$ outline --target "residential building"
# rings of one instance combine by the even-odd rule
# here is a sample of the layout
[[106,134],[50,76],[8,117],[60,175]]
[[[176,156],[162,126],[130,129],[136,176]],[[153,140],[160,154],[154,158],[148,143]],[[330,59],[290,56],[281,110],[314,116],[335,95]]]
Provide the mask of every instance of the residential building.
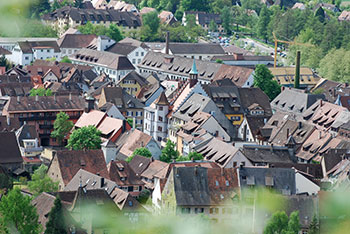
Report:
[[325,96],[322,94],[314,94],[305,92],[305,90],[296,89],[292,88],[282,88],[282,92],[271,102],[271,106],[274,112],[278,111],[283,112],[293,113],[293,114],[301,116],[306,110],[318,100],[325,100]]
[[83,112],[85,107],[85,103],[84,99],[78,96],[70,95],[68,96],[46,96],[24,97],[11,97],[5,106],[2,114],[12,118],[19,118],[19,120],[22,124],[26,121],[26,124],[35,126],[36,131],[39,133],[39,144],[42,146],[59,146],[61,142],[57,142],[55,138],[51,138],[51,133],[53,130],[53,124],[56,119],[56,115],[61,112],[64,112],[69,115],[69,119],[75,123],[79,118]]
[[62,57],[67,56],[69,56],[74,53],[83,48],[87,47],[91,44],[93,40],[97,38],[97,36],[92,34],[63,34],[57,41],[57,43],[61,50],[61,53]]
[[[161,80],[186,80],[189,78],[189,74],[192,69],[193,59],[191,58],[186,58],[179,56],[153,52],[149,51],[144,58],[141,63],[137,65],[139,69],[140,73],[147,73],[151,74],[156,72],[160,79]],[[237,86],[244,87],[248,87],[252,86],[253,82],[253,76],[254,70],[249,68],[244,67],[232,66],[207,61],[199,60],[195,61],[198,73],[198,81],[203,84],[208,84],[212,81],[217,79],[228,78],[232,80]]]
[[212,138],[197,145],[193,150],[201,154],[204,158],[204,160],[214,162],[218,165],[223,168],[235,168],[241,165],[250,166],[254,166],[249,160],[242,152],[240,149],[229,143],[226,143],[216,138],[212,137]]
[[343,10],[339,16],[338,17],[338,21],[350,21],[350,11]]
[[96,127],[97,130],[101,131],[101,137],[103,142],[110,140],[112,142],[116,142],[117,140],[121,135],[121,134],[130,129],[129,123],[128,125],[125,120],[109,117],[106,113],[96,110],[92,110],[87,113],[84,112],[80,117],[75,124],[73,129],[78,129],[83,127],[92,126]]
[[18,143],[20,148],[21,154],[27,164],[41,164],[41,159],[40,161],[39,157],[42,152],[44,148],[39,145],[39,138],[38,133],[35,128],[35,126],[31,125],[24,124],[16,131],[16,135]]
[[95,72],[99,75],[102,71],[106,74],[116,83],[124,76],[135,69],[126,56],[116,54],[109,52],[92,50],[91,49],[84,48],[69,56],[69,60],[70,58],[74,64],[86,65],[89,66],[94,67]]
[[116,85],[121,87],[129,94],[133,96],[137,96],[136,95],[140,90],[141,88],[146,86],[149,84],[147,80],[142,76],[135,71],[131,71],[133,72],[130,72],[125,76],[118,81]]
[[158,159],[160,158],[161,153],[160,144],[151,136],[137,129],[133,129],[130,131],[125,133],[120,137],[116,143],[117,151],[116,159],[121,160],[125,160],[133,155],[133,152],[137,149],[143,147],[148,149],[151,153],[153,158]]
[[186,25],[186,19],[187,15],[195,15],[196,20],[196,24],[201,26],[203,29],[208,30],[210,22],[213,21],[217,24],[218,28],[218,32],[224,32],[224,29],[222,25],[222,20],[220,14],[209,13],[197,11],[185,11],[183,15],[182,22],[183,25]]
[[143,128],[145,133],[153,137],[158,143],[159,144],[167,138],[168,120],[169,107],[170,105],[166,97],[164,92],[162,92],[158,98],[149,106],[144,108],[144,124]]
[[160,18],[161,23],[168,25],[171,25],[177,22],[177,20],[172,12],[168,11],[163,11],[165,10],[161,11],[158,15],[159,20]]
[[141,191],[143,190],[144,186],[144,182],[142,182],[140,176],[135,173],[131,168],[127,162],[123,160],[119,160],[117,161],[112,161],[108,163],[107,167],[109,175],[109,178],[117,184],[118,188],[124,191],[129,193],[130,195],[134,197],[138,197]]
[[335,103],[337,100],[339,95],[342,96],[349,96],[350,94],[350,87],[348,83],[341,83],[334,81],[321,78],[317,85],[312,89],[312,92],[315,92],[323,94],[328,102]]
[[11,52],[18,43],[19,42],[27,42],[25,41],[32,42],[51,41],[53,42],[57,40],[57,38],[38,37],[31,38],[29,37],[20,37],[16,38],[6,37],[0,37],[0,47],[7,50],[7,51]]
[[135,128],[143,130],[144,115],[143,111],[144,105],[140,101],[126,92],[123,88],[119,87],[104,87],[102,89],[98,104],[98,107],[102,107],[104,105],[108,102],[113,103],[124,116],[126,118],[131,118],[131,119],[135,118]]
[[42,59],[40,60],[54,58],[59,61],[61,57],[61,52],[59,47],[56,41],[31,41],[33,42],[26,41],[22,42],[22,41],[16,44],[11,52],[12,52],[12,54],[7,56],[7,60],[8,59],[15,64],[21,65],[25,66],[30,64],[34,61],[38,59]]
[[176,43],[167,41],[165,47],[162,51],[162,53],[188,58],[193,58],[191,59],[210,61],[213,57],[218,56],[223,56],[225,55],[225,51],[223,49],[220,44],[212,43]]
[[135,29],[141,26],[141,17],[137,14],[133,12],[121,12],[117,10],[111,9],[87,9],[77,8],[69,6],[65,6],[42,16],[42,20],[53,27],[58,29],[58,32],[62,35],[66,28],[75,28],[78,26],[86,24],[88,22],[95,24],[107,26],[107,27],[111,24],[115,24],[121,27],[125,30]]
[[15,133],[16,132],[0,132],[0,162],[0,166],[5,169],[5,170],[10,172],[14,171],[19,168],[22,168],[23,159],[22,158],[20,150]]
[[150,106],[161,94],[161,93],[165,91],[165,89],[160,82],[158,76],[155,74],[150,74],[146,79],[148,83],[148,85],[141,87],[139,91],[136,95],[136,98],[140,100],[141,102],[145,104],[146,107]]
[[239,208],[238,204],[231,201],[238,199],[238,176],[235,169],[230,168],[226,169],[218,168],[190,167],[173,167],[162,193],[162,211],[170,215],[184,215],[182,216],[206,215],[211,221],[223,223],[231,222],[239,217]]
[[[295,67],[281,67],[271,68],[273,67],[269,68],[269,69],[274,77],[274,81],[275,80],[282,86],[288,87],[292,87],[294,86],[295,74]],[[311,68],[304,67],[300,67],[300,88],[309,90],[311,89],[319,83],[320,77],[319,77],[313,72]]]
[[94,174],[98,174],[103,177],[109,179],[108,171],[102,150],[57,150],[48,168],[47,175],[55,182],[59,182],[59,189],[63,190],[65,187],[72,179],[81,168],[89,172]]
[[29,76],[22,77],[15,75],[11,74],[13,75],[0,75],[0,97],[4,98],[5,99],[9,99],[9,97],[26,96],[28,96],[30,91],[33,87],[33,85]]
[[122,55],[127,57],[131,63],[135,66],[140,63],[141,63],[142,60],[147,53],[146,47],[145,49],[144,46],[137,46],[130,43],[125,43],[123,41],[121,42],[116,43],[108,48],[107,49],[106,51],[117,54]]

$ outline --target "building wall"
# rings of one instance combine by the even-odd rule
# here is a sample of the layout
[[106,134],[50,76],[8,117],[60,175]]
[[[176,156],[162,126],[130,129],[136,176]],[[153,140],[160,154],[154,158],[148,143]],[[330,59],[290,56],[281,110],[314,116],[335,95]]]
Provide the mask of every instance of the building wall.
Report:
[[140,89],[141,87],[139,83],[138,83],[134,80],[123,80],[123,81],[119,83],[119,87],[120,86],[129,94],[133,96],[136,96],[136,94]]
[[141,63],[142,59],[143,59],[147,52],[146,50],[141,47],[136,48],[134,51],[133,51],[127,55],[128,58],[131,63],[136,67],[137,64]]
[[62,191],[64,189],[65,185],[63,181],[63,180],[59,166],[58,160],[57,157],[54,157],[48,169],[47,174],[54,182],[59,182],[59,190]]
[[73,54],[82,48],[61,48],[61,55],[62,57],[67,56],[67,57]]
[[219,124],[213,117],[210,117],[202,126],[201,128],[205,129],[207,131],[211,134],[215,136],[216,134],[217,133],[219,137],[223,139],[225,141],[231,141],[231,137],[227,133]]
[[244,154],[239,150],[230,160],[225,166],[225,168],[235,168],[236,166],[240,166],[241,164],[250,167],[250,166],[254,166],[244,155]]
[[233,124],[234,125],[238,126],[242,124],[244,117],[243,119],[243,114],[228,114],[226,115],[225,115]]
[[43,83],[46,82],[58,82],[58,78],[52,71],[48,73],[43,79]]
[[295,175],[296,185],[296,192],[297,194],[302,193],[308,193],[309,195],[313,195],[317,194],[320,190],[320,187],[308,179],[303,175],[302,174],[297,172]]
[[233,60],[229,61],[223,61],[224,64],[238,66],[255,66],[259,64],[271,65],[275,64],[274,63],[273,59],[272,61],[259,60],[257,61],[241,60]]
[[107,165],[111,160],[115,160],[116,159],[117,149],[116,147],[108,147],[102,146],[101,149],[103,152],[106,163]]
[[159,159],[161,155],[161,151],[160,147],[157,142],[153,139],[146,145],[146,147],[152,154],[153,158],[155,158],[156,160],[160,160]]
[[[246,122],[246,118],[245,117],[242,123],[239,127],[237,135],[237,137],[243,140],[244,141],[250,142],[254,142],[255,140],[247,121]],[[244,140],[244,130],[246,127],[246,135]]]

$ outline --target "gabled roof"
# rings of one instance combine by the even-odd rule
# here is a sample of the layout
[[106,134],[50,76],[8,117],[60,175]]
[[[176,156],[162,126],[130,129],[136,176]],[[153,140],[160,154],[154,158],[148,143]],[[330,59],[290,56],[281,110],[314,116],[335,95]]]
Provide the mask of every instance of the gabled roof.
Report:
[[57,42],[60,48],[83,48],[88,46],[93,40],[97,38],[97,36],[93,34],[65,34],[65,35],[60,38],[59,38]]
[[148,85],[148,81],[145,78],[135,71],[132,71],[130,72],[118,81],[117,84],[118,85],[122,84],[124,80],[125,81],[127,80],[130,81],[134,81],[138,83],[141,87]]
[[102,65],[107,67],[111,69],[122,70],[133,70],[135,69],[133,65],[131,63],[126,56],[113,53],[105,51],[100,51],[84,48],[83,48],[68,57],[74,61],[91,64]]
[[0,55],[8,55],[13,54],[11,52],[7,50],[0,46]]
[[144,42],[139,41],[132,38],[127,37],[123,39],[118,42],[118,43],[122,44],[126,44],[131,45],[137,47],[141,47],[145,49],[149,48],[148,47]]
[[[275,68],[269,68],[274,77],[274,81],[275,80],[281,85],[294,85],[295,69],[295,67],[277,67]],[[314,73],[311,68],[304,67],[300,67],[300,85],[304,85],[313,86],[317,84],[319,82],[320,78],[315,74]]]
[[119,160],[117,161],[111,161],[107,166],[110,179],[115,182],[118,186],[122,187],[123,186],[141,186],[145,184],[141,181],[141,179],[132,169],[126,161],[123,161]]
[[18,44],[20,48],[24,54],[30,54],[34,52],[33,49],[49,49],[47,48],[54,49],[55,54],[60,52],[60,49],[56,41],[26,41],[24,42],[18,42]]
[[166,96],[165,97],[165,92],[163,91],[160,95],[154,102],[154,104],[159,105],[169,106],[170,105]]
[[18,145],[16,136],[14,132],[0,132],[0,164],[12,164],[22,163],[23,161]]
[[115,43],[115,44],[108,48],[106,51],[117,54],[126,56],[136,49],[137,49],[137,47],[129,44],[121,43]]
[[120,137],[116,143],[118,147],[121,147],[119,151],[119,154],[121,154],[126,157],[130,157],[137,148],[146,147],[151,140],[152,140],[152,136],[149,135],[137,129],[136,129],[126,132]]
[[280,163],[285,162],[292,163],[293,161],[292,157],[287,147],[270,146],[256,145],[243,145],[242,153],[253,163],[265,163],[269,164],[274,163]]
[[136,174],[137,175],[141,175],[147,168],[152,161],[154,159],[150,158],[144,157],[143,156],[135,155],[129,163],[129,165]]
[[105,96],[106,101],[115,104],[118,109],[122,112],[127,110],[128,109],[141,109],[145,106],[140,101],[126,92],[123,88],[119,87],[104,87],[102,90],[102,94],[106,95]]
[[[68,184],[70,181],[80,169],[83,169],[94,174],[98,173],[105,178],[109,178],[109,177],[104,157],[102,150],[61,150],[56,152],[56,156],[58,163],[58,167],[61,172],[64,184]],[[54,160],[54,159],[51,163],[50,168]]]
[[183,54],[189,54],[193,55],[193,54],[216,55],[220,54],[224,56],[225,52],[221,46],[220,44],[212,43],[169,43],[169,50],[170,50],[172,54],[176,55]]

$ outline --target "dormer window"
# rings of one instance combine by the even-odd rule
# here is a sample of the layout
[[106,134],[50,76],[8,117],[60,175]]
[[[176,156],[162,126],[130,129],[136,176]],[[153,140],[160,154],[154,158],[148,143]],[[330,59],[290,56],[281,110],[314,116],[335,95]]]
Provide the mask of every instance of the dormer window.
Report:
[[121,181],[126,181],[126,177],[121,177]]

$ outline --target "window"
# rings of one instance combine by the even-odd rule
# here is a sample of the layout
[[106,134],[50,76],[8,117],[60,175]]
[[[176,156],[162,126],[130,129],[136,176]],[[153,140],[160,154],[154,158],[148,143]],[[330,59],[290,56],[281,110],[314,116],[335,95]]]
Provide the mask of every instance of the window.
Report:
[[199,213],[203,213],[204,212],[204,208],[195,208],[195,212],[196,214]]
[[162,132],[162,127],[160,126],[158,126],[158,131]]
[[183,214],[189,214],[190,212],[190,208],[182,208],[181,211]]
[[47,48],[47,52],[50,52],[49,48],[48,50]]
[[163,117],[159,116],[158,118],[160,122],[163,122]]
[[162,138],[161,137],[157,137],[157,141],[161,142],[162,140]]
[[136,56],[139,56],[139,52],[136,52]]
[[141,52],[141,56],[144,56],[144,52]]
[[158,109],[160,110],[158,111],[163,111],[163,107],[161,106],[160,105]]
[[227,179],[225,183],[227,187],[228,185],[229,187],[229,181]]
[[219,182],[216,180],[215,182],[216,186],[219,186]]
[[133,188],[135,187],[131,186],[128,186],[128,192],[133,192]]
[[25,60],[28,60],[30,58],[27,56],[26,55]]
[[219,209],[217,208],[210,208],[210,212],[209,210],[210,214],[218,214],[219,213]]
[[132,59],[132,63],[135,64],[136,63],[136,59]]

